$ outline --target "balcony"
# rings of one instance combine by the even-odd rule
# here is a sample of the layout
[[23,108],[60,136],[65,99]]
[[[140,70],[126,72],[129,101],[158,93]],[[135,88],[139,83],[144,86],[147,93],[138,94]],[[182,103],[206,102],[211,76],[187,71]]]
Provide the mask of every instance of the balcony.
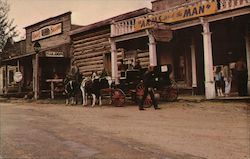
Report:
[[136,18],[130,18],[132,19],[128,19],[121,21],[117,22],[111,25],[111,37],[113,37],[117,36],[131,33],[135,32],[135,22]]
[[[153,27],[153,24],[147,21],[147,19],[166,22],[167,23],[173,23],[178,21],[185,20],[191,18],[197,17],[214,14],[243,7],[250,6],[250,0],[219,0],[215,1],[211,0],[204,0],[200,1],[197,1],[182,5],[168,10],[157,12],[156,12],[141,16],[116,22],[111,25],[111,37],[114,37],[131,33]],[[141,27],[138,30],[138,25],[137,25],[140,20],[145,22],[147,26]],[[207,7],[211,9],[206,12],[206,13],[199,14],[200,11],[205,11],[203,10],[208,8]],[[195,14],[193,13],[198,13],[197,15],[193,16]]]
[[221,0],[218,2],[220,7],[218,11],[219,12],[228,10],[232,10],[234,9],[243,7],[248,6],[250,5],[250,0]]

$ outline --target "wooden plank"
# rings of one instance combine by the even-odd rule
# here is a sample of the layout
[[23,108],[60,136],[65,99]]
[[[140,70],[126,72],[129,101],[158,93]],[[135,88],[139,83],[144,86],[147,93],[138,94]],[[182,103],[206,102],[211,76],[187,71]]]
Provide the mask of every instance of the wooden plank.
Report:
[[110,32],[107,33],[94,36],[90,36],[90,37],[77,40],[73,39],[73,44],[74,46],[79,44],[91,41],[96,40],[103,38],[109,38],[110,36]]
[[97,64],[99,65],[94,65],[84,66],[80,66],[81,69],[85,70],[89,70],[102,69],[103,67],[103,65],[101,64]]
[[73,49],[75,50],[76,48],[76,50],[80,48],[88,47],[88,46],[103,45],[109,45],[109,43],[108,39],[102,38],[104,39],[94,40],[96,41],[91,41],[86,43],[80,44],[76,47],[74,45]]
[[88,59],[93,57],[102,56],[103,58],[103,54],[108,51],[105,50],[103,50],[96,52],[91,52],[87,53],[83,54],[85,53],[79,54],[75,54],[73,55],[77,58],[76,59],[80,58],[81,59],[89,58]]
[[85,76],[90,76],[91,75],[93,71],[97,71],[97,72],[99,75],[102,70],[102,67],[97,68],[99,67],[93,67],[91,68],[87,68],[89,69],[83,68],[79,68],[80,73]]
[[138,53],[137,56],[138,58],[143,57],[149,56],[149,52],[145,52],[143,53]]
[[73,48],[74,51],[82,51],[90,49],[94,49],[104,47],[106,48],[107,47],[111,48],[110,44],[107,40],[107,42],[104,42],[100,44],[101,43],[97,43],[93,45],[89,45],[81,47]]
[[103,60],[97,60],[99,61],[95,61],[83,62],[78,62],[77,65],[83,67],[81,66],[85,66],[97,64],[103,64]]
[[96,56],[98,57],[88,58],[75,57],[76,60],[81,60],[83,62],[94,60],[94,61],[103,59],[103,56]]
[[86,45],[76,48],[72,49],[75,51],[84,51],[90,49],[94,49],[98,47],[102,47],[106,46],[104,47],[108,46],[109,48],[109,44],[110,45],[108,41],[103,41],[105,42],[96,42],[90,45]]
[[72,40],[74,41],[78,41],[83,40],[84,42],[84,39],[88,39],[87,38],[96,36],[104,34],[110,34],[110,29],[104,29],[106,30],[96,31],[98,32],[87,33],[83,35],[73,36]]

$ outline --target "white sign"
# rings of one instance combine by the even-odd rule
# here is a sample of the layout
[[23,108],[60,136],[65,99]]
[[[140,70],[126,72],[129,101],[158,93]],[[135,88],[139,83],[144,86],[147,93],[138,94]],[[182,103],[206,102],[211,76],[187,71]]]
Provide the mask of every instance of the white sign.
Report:
[[64,53],[59,51],[46,51],[45,54],[46,57],[64,57]]
[[21,81],[23,77],[22,73],[20,72],[15,72],[14,76],[13,77],[15,82],[17,82],[17,83]]
[[32,35],[31,40],[34,41],[48,37],[62,33],[62,23],[57,23],[59,24],[51,25],[47,26],[40,29],[36,31],[32,32]]
[[167,72],[168,70],[168,69],[167,65],[163,65],[162,67],[161,65],[161,72]]

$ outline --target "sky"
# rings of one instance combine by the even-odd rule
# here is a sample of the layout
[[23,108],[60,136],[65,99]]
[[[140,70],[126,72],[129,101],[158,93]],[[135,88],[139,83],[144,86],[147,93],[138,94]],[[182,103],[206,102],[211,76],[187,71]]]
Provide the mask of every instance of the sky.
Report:
[[72,24],[85,25],[91,24],[106,19],[125,13],[138,9],[146,7],[151,9],[151,0],[6,0],[10,6],[9,19],[14,19],[14,24],[17,25],[17,30],[19,33],[19,37],[15,39],[17,41],[25,37],[25,32],[24,27],[28,26],[51,17],[53,17],[69,11],[73,12],[71,16]]

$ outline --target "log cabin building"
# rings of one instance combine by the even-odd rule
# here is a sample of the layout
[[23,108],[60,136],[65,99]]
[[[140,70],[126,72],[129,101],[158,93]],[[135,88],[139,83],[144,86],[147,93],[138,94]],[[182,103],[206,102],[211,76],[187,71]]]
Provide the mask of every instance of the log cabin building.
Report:
[[[3,60],[3,64],[7,70],[10,64],[12,66],[16,66],[16,70],[19,70],[22,74],[23,78],[19,85],[21,85],[21,89],[14,91],[19,92],[23,92],[32,91],[35,99],[36,99],[50,93],[52,84],[54,87],[54,82],[61,82],[71,65],[71,56],[70,52],[71,44],[69,33],[71,30],[76,29],[81,26],[73,25],[71,23],[71,12],[67,12],[60,15],[46,19],[26,27],[25,26],[26,34],[26,39],[20,42],[22,45],[22,52],[16,51],[15,56],[11,56],[6,52],[7,57]],[[41,47],[38,53],[34,49],[34,45],[37,41]],[[4,93],[9,93],[10,88],[9,90],[6,86]],[[56,78],[56,81],[52,81]],[[5,73],[6,75],[9,73]]]
[[243,58],[247,64],[248,72],[248,92],[250,92],[250,0],[222,0],[218,1],[210,0],[201,0],[197,1],[185,0],[156,0],[152,2],[152,12],[145,15],[114,22],[111,26],[111,44],[112,72],[112,77],[116,79],[120,76],[117,67],[118,48],[122,47],[125,50],[132,50],[129,52],[137,52],[143,50],[148,51],[150,65],[172,64],[173,68],[172,78],[176,80],[179,87],[185,90],[190,90],[190,92],[203,95],[208,99],[212,99],[216,97],[214,77],[214,66],[228,65],[233,72],[232,93],[237,93],[237,83],[234,72],[235,63],[239,57]]
[[[70,32],[71,40],[72,40],[73,62],[79,69],[80,73],[85,76],[89,76],[94,71],[100,74],[104,68],[108,74],[111,75],[111,50],[110,39],[111,29],[110,27],[113,22],[132,18],[139,16],[144,15],[151,12],[151,10],[146,8],[141,9],[137,10],[114,17],[92,24],[79,28]],[[124,54],[132,50],[124,50],[122,46],[118,46],[117,59],[118,64],[120,59],[124,58]],[[148,57],[149,57],[147,53],[141,53],[141,57],[146,57],[145,64],[149,60]],[[132,25],[132,23],[128,25]]]

